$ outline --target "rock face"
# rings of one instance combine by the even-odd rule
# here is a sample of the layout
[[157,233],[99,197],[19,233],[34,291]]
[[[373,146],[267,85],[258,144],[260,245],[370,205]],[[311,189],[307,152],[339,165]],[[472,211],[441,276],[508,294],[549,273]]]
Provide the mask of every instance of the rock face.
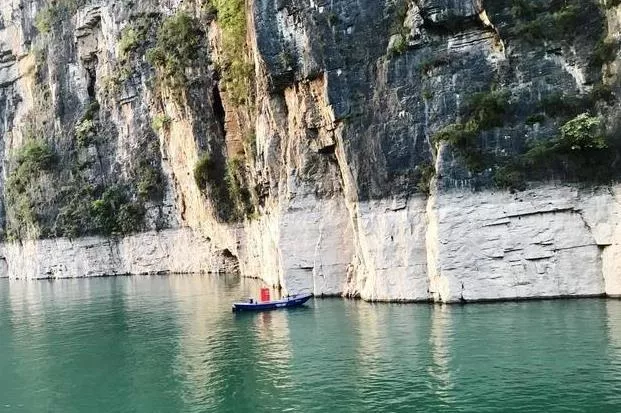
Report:
[[340,295],[380,301],[461,301],[591,295],[621,295],[619,186],[621,135],[619,131],[619,51],[621,7],[595,1],[433,0],[318,0],[222,0],[146,2],[0,0],[0,134],[4,273],[13,278],[67,277],[138,273],[236,271],[292,292],[308,289],[317,294]]
[[538,190],[523,192],[515,195],[504,193],[488,193],[475,197],[468,193],[456,193],[435,200],[431,207],[436,220],[429,235],[430,241],[436,243],[433,265],[430,269],[430,291],[436,300],[451,301],[482,299],[511,299],[523,297],[550,297],[592,295],[600,295],[606,292],[606,280],[618,278],[614,273],[604,272],[602,265],[602,252],[613,244],[612,235],[600,225],[610,225],[612,216],[606,206],[614,203],[610,194],[582,193],[570,187],[545,187]]
[[206,238],[188,229],[183,230],[165,230],[157,232],[147,232],[120,239],[97,237],[84,237],[77,240],[59,239],[26,241],[22,244],[7,244],[4,249],[4,276],[17,279],[92,277],[110,275],[226,272],[235,272],[237,264],[230,253],[223,251],[216,251]]

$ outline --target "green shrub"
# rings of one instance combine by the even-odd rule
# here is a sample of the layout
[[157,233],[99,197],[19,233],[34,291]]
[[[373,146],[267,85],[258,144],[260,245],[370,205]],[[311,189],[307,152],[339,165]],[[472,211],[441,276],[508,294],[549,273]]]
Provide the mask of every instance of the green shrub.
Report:
[[540,18],[529,22],[517,25],[515,29],[516,36],[521,38],[532,43],[546,39],[546,26],[550,23],[551,19],[549,18],[545,20],[542,18]]
[[472,96],[467,104],[463,113],[468,119],[476,121],[480,130],[486,130],[495,127],[501,127],[504,123],[503,118],[507,111],[509,104],[508,99],[509,93],[503,90],[492,91],[477,93]]
[[392,3],[392,5],[394,8],[394,15],[393,20],[390,27],[389,35],[399,34],[403,34],[406,29],[404,26],[405,19],[407,18],[408,6],[408,2],[403,0],[399,0]]
[[587,113],[583,113],[565,123],[561,128],[561,134],[558,142],[573,151],[588,149],[604,149],[608,147],[601,126],[601,118],[592,116]]
[[81,118],[77,123],[74,129],[76,140],[79,147],[85,147],[92,143],[97,133],[97,125],[96,120],[100,106],[98,101],[94,100],[88,104],[85,112]]
[[96,115],[97,115],[100,108],[100,103],[96,100],[92,100],[94,101],[90,102],[84,115],[83,114],[83,119],[92,120],[93,120]]
[[600,101],[602,101],[610,104],[614,102],[615,96],[612,89],[609,85],[604,84],[600,83],[594,86],[590,94],[590,98],[593,103]]
[[[60,188],[55,203],[60,206],[55,218],[52,233],[56,236],[74,237],[96,234],[109,236],[114,235],[125,235],[142,230],[144,225],[145,210],[142,200],[132,200],[130,185],[120,184],[113,184],[103,188],[96,188],[84,181],[77,180]],[[94,196],[99,191],[100,196]]]
[[509,94],[503,90],[475,93],[463,108],[462,114],[466,120],[464,123],[451,124],[439,131],[432,137],[432,141],[436,143],[444,140],[457,150],[464,160],[467,167],[472,172],[481,172],[486,166],[484,154],[479,144],[479,136],[482,131],[503,125],[510,106],[508,99]]
[[206,154],[200,157],[194,169],[194,178],[197,185],[210,199],[217,212],[218,218],[226,222],[234,222],[252,214],[254,210],[251,199],[251,195],[246,182],[245,173],[243,169],[243,160],[240,158],[234,158],[225,163],[223,170]]
[[113,72],[109,75],[102,78],[102,83],[103,85],[101,89],[102,95],[106,98],[110,98],[118,95],[124,82],[131,77],[132,73],[132,67],[126,64],[119,67],[116,67]]
[[620,46],[618,41],[612,40],[607,40],[603,38],[598,41],[595,47],[590,58],[590,62],[591,66],[598,68],[612,61],[616,58]]
[[77,142],[79,147],[84,147],[88,146],[91,142],[96,133],[96,128],[93,120],[89,119],[84,119],[78,123],[75,128],[75,134]]
[[14,166],[7,178],[5,187],[8,221],[8,229],[16,236],[20,238],[29,234],[37,236],[41,229],[37,212],[42,203],[49,202],[43,195],[44,190],[41,186],[40,177],[51,172],[55,167],[57,156],[53,149],[45,142],[41,140],[30,140],[18,149],[11,162]]
[[162,79],[167,86],[174,87],[185,86],[187,81],[186,74],[186,69],[195,66],[200,56],[204,34],[200,28],[198,20],[183,11],[179,11],[175,14],[166,18],[158,30],[155,47],[148,50],[146,56],[148,61],[158,69]]
[[150,159],[140,159],[136,172],[137,177],[136,188],[140,199],[145,200],[153,200],[160,199],[164,193],[164,178],[159,163],[159,159]]
[[406,52],[408,46],[407,41],[405,36],[401,34],[400,33],[394,42],[391,46],[388,51],[388,56],[391,57],[397,56],[402,54]]
[[440,53],[432,58],[433,59],[424,60],[418,65],[418,69],[421,74],[428,74],[432,69],[447,65],[451,62],[448,54],[444,53]]
[[560,92],[555,92],[542,98],[538,105],[538,109],[544,112],[549,117],[573,117],[593,106],[589,96],[585,96],[567,95]]
[[512,9],[513,16],[519,19],[513,31],[515,35],[524,39],[530,42],[536,42],[550,40],[560,40],[568,38],[573,38],[577,34],[576,27],[580,27],[581,7],[579,3],[565,2],[559,10],[547,10],[540,7],[532,6],[524,1],[514,2],[514,6]]
[[476,136],[479,131],[479,126],[475,121],[471,121],[465,124],[459,123],[448,125],[435,134],[432,138],[432,141],[437,143],[443,141],[447,142],[453,146],[461,147],[462,146],[469,146],[475,143]]
[[59,22],[61,15],[61,11],[58,5],[54,4],[49,4],[42,9],[37,13],[35,17],[34,24],[37,29],[40,33],[49,33],[55,25]]
[[205,190],[210,180],[213,180],[215,173],[215,166],[210,157],[209,154],[203,154],[198,160],[194,167],[193,172],[194,179],[196,184],[200,190]]
[[538,113],[539,114],[535,114],[528,116],[525,122],[527,125],[531,125],[535,124],[542,123],[545,121],[545,115]]
[[164,114],[165,115],[157,115],[153,118],[152,125],[153,130],[157,132],[162,131],[168,131],[170,124],[172,120],[169,116]]
[[234,184],[230,179],[227,166],[221,167],[207,154],[205,154],[199,158],[194,168],[194,178],[197,185],[202,192],[209,197],[215,209],[219,219],[226,222],[232,222],[238,219],[237,209],[234,200],[231,195],[232,190],[231,185]]
[[540,140],[529,143],[527,152],[514,156],[509,163],[495,170],[494,182],[497,187],[514,189],[523,190],[526,177],[533,179],[543,179],[554,176],[590,182],[605,182],[613,177],[613,170],[611,166],[614,162],[616,150],[609,150],[609,142],[603,132],[600,118],[583,113],[564,123],[561,128],[559,137],[549,140]]
[[144,217],[146,212],[142,203],[138,202],[127,202],[129,203],[122,204],[119,209],[116,218],[116,226],[115,230],[120,234],[125,235],[141,231],[143,228]]
[[606,0],[606,8],[609,9],[616,7],[621,4],[621,0]]
[[217,10],[211,1],[212,0],[202,0],[202,2],[200,8],[207,20],[210,21],[214,20],[217,16]]
[[118,54],[121,59],[127,59],[130,53],[137,48],[141,41],[143,40],[141,34],[136,28],[130,26],[125,28],[121,33],[121,36],[118,43]]
[[[144,157],[130,173],[134,180],[129,182],[122,182],[105,186],[95,186],[89,182],[90,177],[89,162],[80,161],[76,150],[65,153],[61,159],[49,145],[41,140],[30,140],[14,154],[10,162],[12,167],[8,176],[4,190],[6,203],[7,229],[6,234],[14,239],[30,237],[39,237],[58,236],[75,237],[94,234],[110,235],[125,234],[141,230],[144,225],[145,210],[144,201],[160,198],[164,187],[163,178],[159,164],[149,162],[153,157],[151,149],[143,150]],[[81,123],[87,124],[92,121],[92,110],[87,110]]]
[[38,237],[40,234],[39,220],[35,210],[36,206],[33,202],[28,194],[13,194],[7,197],[7,232],[11,234],[11,239],[21,239],[29,236]]
[[578,23],[578,19],[582,12],[580,3],[576,4],[571,4],[570,2],[566,2],[564,6],[558,11],[553,14],[555,24],[554,28],[561,31],[560,32],[563,36],[571,33],[575,33],[576,28]]
[[77,12],[78,8],[83,6],[86,2],[85,0],[54,0],[56,1],[51,1],[40,10],[35,17],[34,25],[40,33],[47,33],[51,31],[64,19],[68,19]]
[[31,52],[34,57],[35,61],[35,77],[37,81],[41,81],[44,75],[44,71],[47,67],[47,63],[48,53],[46,46],[32,46]]
[[90,185],[83,182],[67,185],[62,187],[58,193],[57,200],[60,206],[59,210],[54,222],[53,229],[54,236],[74,238],[92,233],[94,231],[92,219],[92,214],[91,207],[94,188]]
[[[239,174],[242,173],[241,168],[242,162],[240,158],[233,158],[227,162],[226,169],[225,182],[227,186],[228,193],[229,193],[232,200],[237,204],[241,196],[241,190],[242,186],[240,184]],[[240,205],[236,205],[237,208]]]
[[493,181],[495,186],[499,188],[506,189],[515,190],[520,191],[526,189],[525,174],[514,165],[509,166],[502,166],[495,169],[493,177]]
[[121,82],[117,74],[113,72],[110,75],[102,77],[102,85],[101,92],[104,97],[104,100],[115,96],[120,92],[121,86]]
[[233,220],[238,220],[245,216],[248,216],[254,212],[254,208],[252,204],[251,195],[247,183],[244,170],[243,160],[238,157],[230,159],[227,163],[227,173],[225,178],[229,194],[235,206],[235,212],[232,216]]
[[[18,149],[15,159],[17,165],[10,175],[9,180],[12,176],[18,182],[25,184],[33,178],[43,171],[50,171],[53,167],[56,160],[56,155],[53,149],[45,142],[41,140],[31,140]],[[24,188],[20,186],[21,190]]]
[[232,102],[240,105],[250,103],[252,99],[252,89],[254,85],[254,67],[247,57],[246,48],[246,38],[247,30],[246,23],[245,0],[211,0],[217,11],[217,20],[222,31],[222,79],[226,90]]
[[245,133],[243,141],[244,149],[246,156],[250,159],[255,159],[257,155],[257,148],[256,135],[254,131]]
[[436,171],[434,165],[429,162],[424,162],[416,166],[417,182],[416,186],[418,191],[426,195],[429,195],[431,189],[430,185],[431,181],[435,175]]
[[535,18],[540,9],[529,0],[513,0],[511,10],[512,16],[517,19],[530,19]]
[[[245,0],[213,0],[202,6],[209,8],[209,14],[217,15],[217,19],[222,32],[221,60],[219,64],[223,89],[227,92],[230,99],[234,104],[246,104],[252,100],[252,88],[254,84],[254,67],[247,55],[246,46],[246,23]],[[148,61],[159,70],[159,80],[165,85],[174,88],[187,86],[186,69],[196,66],[202,62],[202,52],[205,37],[198,20],[185,12],[181,11],[165,19],[157,33],[155,46],[147,51],[146,56]]]
[[94,200],[91,205],[93,221],[98,232],[104,234],[109,235],[126,234],[140,230],[144,219],[145,210],[141,204],[130,200],[127,188],[117,184],[106,188],[99,199]]
[[460,154],[463,158],[468,169],[474,172],[480,171],[484,166],[482,152],[478,144],[478,135],[481,130],[479,124],[474,120],[469,120],[466,124],[461,123],[453,124],[447,126],[438,132],[432,137],[432,141],[437,144],[442,141],[449,143],[453,147],[458,150]]
[[528,143],[528,149],[522,156],[525,165],[534,166],[545,161],[550,158],[551,154],[557,151],[558,146],[556,140],[552,140],[550,141],[537,141]]

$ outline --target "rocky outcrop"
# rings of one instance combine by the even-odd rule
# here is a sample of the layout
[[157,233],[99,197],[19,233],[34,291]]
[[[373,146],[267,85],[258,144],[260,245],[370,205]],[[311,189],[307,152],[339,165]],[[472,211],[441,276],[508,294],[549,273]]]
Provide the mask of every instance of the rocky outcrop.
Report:
[[[293,293],[307,288],[316,294],[349,296],[378,301],[432,301],[445,302],[589,295],[621,295],[618,189],[620,147],[618,60],[620,7],[589,1],[384,0],[380,1],[227,0],[121,3],[81,1],[0,0],[0,116],[5,274],[16,278],[67,277],[113,274],[237,270]],[[32,160],[23,148],[34,148],[46,155]]]
[[299,291],[309,289],[317,294],[330,295],[341,295],[346,281],[348,267],[352,261],[353,253],[352,230],[344,203],[338,199],[318,199],[314,197],[305,196],[291,201],[287,207],[273,212],[257,221],[250,224],[243,241],[244,249],[240,256],[242,273],[260,277],[270,285],[281,285],[290,291]]
[[209,239],[191,230],[185,230],[167,230],[159,232],[147,232],[118,239],[98,237],[87,237],[74,240],[61,238],[48,240],[33,240],[5,245],[2,252],[2,276],[17,279],[46,279],[138,274],[203,273],[237,273],[237,262],[228,250],[216,250]]
[[584,193],[569,187],[544,187],[537,190],[527,191],[518,194],[500,193],[475,194],[458,192],[432,200],[431,213],[435,220],[429,238],[435,252],[430,268],[430,292],[435,300],[452,302],[488,299],[512,299],[530,297],[548,297],[602,295],[606,292],[605,277],[616,278],[615,274],[604,272],[602,261],[603,242],[611,242],[609,236],[597,234],[603,231],[599,226],[612,218],[608,209],[612,200],[610,194]]
[[356,225],[356,255],[350,270],[352,274],[345,291],[348,296],[358,296],[371,300],[388,301],[392,300],[423,301],[429,298],[428,287],[426,246],[427,218],[425,214],[426,200],[421,196],[406,199],[373,200],[359,203],[356,207],[354,218]]

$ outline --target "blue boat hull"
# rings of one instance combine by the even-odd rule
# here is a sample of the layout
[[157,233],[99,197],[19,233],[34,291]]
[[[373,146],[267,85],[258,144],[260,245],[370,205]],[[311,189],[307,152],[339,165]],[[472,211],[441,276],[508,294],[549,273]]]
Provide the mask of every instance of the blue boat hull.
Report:
[[303,295],[298,295],[279,300],[275,300],[266,302],[244,303],[234,303],[232,306],[232,311],[235,312],[264,311],[269,310],[298,307],[307,302],[312,296],[312,294],[307,294]]

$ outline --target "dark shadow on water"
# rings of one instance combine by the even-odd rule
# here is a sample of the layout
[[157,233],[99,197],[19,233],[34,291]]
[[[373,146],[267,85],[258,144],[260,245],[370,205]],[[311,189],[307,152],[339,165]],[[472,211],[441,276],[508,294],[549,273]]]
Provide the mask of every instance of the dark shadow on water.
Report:
[[254,311],[231,311],[237,317],[246,317],[262,315],[268,314],[289,313],[301,313],[310,312],[315,309],[311,306],[305,305],[305,306],[277,309],[266,310]]

